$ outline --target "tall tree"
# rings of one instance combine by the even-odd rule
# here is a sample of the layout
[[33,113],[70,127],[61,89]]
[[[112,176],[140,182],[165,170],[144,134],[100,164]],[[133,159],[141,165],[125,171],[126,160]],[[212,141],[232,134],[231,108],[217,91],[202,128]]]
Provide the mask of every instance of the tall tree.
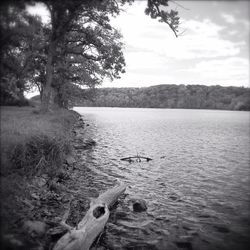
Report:
[[[133,0],[73,0],[10,0],[8,5],[8,1],[5,1],[5,7],[15,4],[23,7],[25,3],[32,3],[41,2],[45,4],[50,13],[50,30],[47,42],[45,74],[45,80],[43,86],[42,94],[41,111],[46,112],[48,111],[52,93],[60,83],[58,76],[58,64],[64,65],[68,63],[65,56],[64,60],[61,53],[65,53],[62,44],[66,42],[65,38],[70,34],[73,36],[72,32],[79,32],[79,27],[74,31],[79,20],[92,21],[90,28],[86,34],[87,28],[83,22],[80,30],[85,30],[85,40],[83,35],[79,43],[85,43],[85,47],[95,44],[99,49],[99,56],[95,58],[95,49],[90,53],[85,53],[85,64],[81,61],[81,66],[76,69],[76,65],[71,65],[71,69],[80,72],[80,67],[87,81],[95,79],[96,72],[99,72],[99,75],[108,75],[112,77],[117,76],[123,69],[123,64],[121,55],[121,51],[115,42],[115,46],[108,46],[112,49],[107,52],[108,47],[103,45],[98,39],[100,35],[98,29],[102,31],[101,36],[105,36],[105,31],[108,34],[111,29],[109,24],[110,16],[114,16],[119,14],[121,6],[127,3],[131,4]],[[161,22],[165,22],[173,31],[177,37],[178,31],[179,18],[177,12],[172,10],[168,11],[168,0],[148,0],[145,13],[152,18],[157,19]],[[91,40],[87,39],[91,36]],[[75,46],[79,48],[81,46]],[[61,62],[59,59],[61,56]],[[96,79],[102,79],[97,77]]]
[[50,12],[51,18],[51,33],[49,38],[49,42],[47,55],[46,74],[46,83],[43,92],[41,107],[41,112],[48,112],[49,104],[52,92],[52,86],[54,71],[53,73],[53,68],[56,61],[57,54],[59,50],[60,42],[64,40],[66,34],[71,30],[74,23],[77,20],[82,16],[90,15],[93,13],[97,14],[101,13],[102,14],[108,11],[112,13],[115,9],[114,7],[108,4],[104,4],[103,1],[79,0],[72,1],[66,0],[62,1],[56,0],[43,0]]
[[[57,104],[64,104],[70,93],[70,90],[69,86],[76,85],[72,89],[75,94],[76,86],[80,87],[94,87],[102,82],[103,78],[107,77],[111,79],[120,77],[120,73],[125,72],[124,65],[125,67],[125,60],[123,56],[122,49],[123,44],[120,41],[121,35],[114,29],[102,18],[96,19],[94,22],[93,18],[83,17],[74,24],[73,28],[67,35],[64,42],[60,45],[61,49],[60,57],[58,55],[55,69],[54,80],[52,85],[53,89],[56,89],[55,98]],[[106,26],[106,30],[100,27],[100,23]],[[68,96],[64,96],[67,92]],[[68,91],[64,92],[66,88]]]
[[[50,34],[46,68],[46,82],[43,93],[42,100],[41,111],[46,112],[49,107],[49,101],[52,93],[53,71],[53,66],[55,63],[57,49],[61,40],[63,40],[67,33],[70,32],[73,28],[76,21],[83,17],[88,17],[93,19],[102,18],[109,21],[109,16],[119,14],[120,10],[120,4],[131,3],[134,1],[130,0],[122,0],[118,5],[117,0],[77,0],[73,1],[69,0],[43,0],[50,12],[51,18],[51,34]],[[168,0],[148,0],[148,4],[145,13],[153,18],[158,19],[159,21],[167,23],[172,30],[177,35],[178,30],[177,30],[179,22],[178,13],[172,10],[169,12],[165,9],[168,5]],[[100,26],[104,29],[108,28],[104,25]]]

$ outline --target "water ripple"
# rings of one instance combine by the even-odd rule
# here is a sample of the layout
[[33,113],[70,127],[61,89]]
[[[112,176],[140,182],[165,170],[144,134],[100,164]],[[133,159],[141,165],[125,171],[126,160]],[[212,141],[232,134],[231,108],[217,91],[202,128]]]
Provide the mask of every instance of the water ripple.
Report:
[[[116,180],[121,180],[130,186],[116,208],[112,213],[104,235],[102,236],[99,244],[105,249],[243,249],[248,249],[250,226],[250,194],[249,190],[250,174],[249,166],[250,162],[249,146],[250,140],[249,112],[240,112],[201,110],[169,110],[147,109],[89,108],[78,108],[77,111],[83,114],[85,120],[90,124],[85,131],[84,137],[94,139],[97,143],[96,147],[92,150],[84,152],[82,156],[83,167],[80,171],[84,171],[84,181],[91,187],[98,191],[113,185]],[[146,212],[140,213],[134,212],[130,202],[132,198],[140,198],[146,201],[148,208]],[[154,158],[151,162],[130,163],[119,161],[123,157],[131,156],[140,154]]]

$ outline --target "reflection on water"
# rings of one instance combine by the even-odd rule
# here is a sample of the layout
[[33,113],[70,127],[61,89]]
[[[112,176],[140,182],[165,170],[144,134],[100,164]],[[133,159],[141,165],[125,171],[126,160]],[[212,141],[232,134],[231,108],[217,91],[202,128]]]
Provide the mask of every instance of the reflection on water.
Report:
[[[94,139],[98,144],[92,149],[82,154],[83,169],[89,186],[95,188],[100,191],[114,185],[114,181],[118,179],[130,185],[125,195],[121,198],[117,207],[113,212],[100,243],[106,249],[246,249],[249,243],[250,227],[250,215],[249,168],[250,164],[249,145],[250,140],[249,121],[249,112],[218,111],[204,110],[131,109],[118,108],[74,108],[77,112],[81,113],[90,126],[86,127],[84,137]],[[139,213],[133,212],[130,201],[133,197],[146,200],[148,208],[146,212]],[[138,154],[150,157],[154,161],[130,163],[119,160],[124,157],[133,156]]]

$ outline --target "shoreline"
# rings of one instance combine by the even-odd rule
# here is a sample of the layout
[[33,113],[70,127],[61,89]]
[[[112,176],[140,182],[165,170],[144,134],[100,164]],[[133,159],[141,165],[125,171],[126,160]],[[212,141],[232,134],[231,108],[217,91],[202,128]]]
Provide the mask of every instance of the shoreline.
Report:
[[189,110],[206,111],[212,111],[210,112],[216,111],[220,111],[225,112],[223,111],[234,112],[250,112],[250,110],[239,110],[221,109],[211,109],[193,108],[170,108],[152,107],[132,107],[114,106],[74,106],[74,108],[98,108],[102,109],[106,108],[115,109],[115,108],[120,109],[146,109],[167,110],[174,110],[172,111],[181,110]]
[[[6,248],[37,249],[50,249],[67,230],[62,224],[63,219],[68,212],[67,224],[74,226],[77,225],[79,218],[82,218],[88,207],[88,192],[79,192],[79,188],[88,190],[84,187],[85,183],[79,183],[79,181],[75,176],[78,169],[77,164],[79,164],[79,156],[84,150],[89,149],[95,146],[95,141],[84,141],[84,138],[79,138],[85,128],[85,122],[79,113],[74,110],[70,110],[71,115],[73,114],[74,120],[68,132],[70,138],[68,142],[70,148],[70,152],[64,155],[62,167],[54,172],[54,176],[50,176],[46,173],[41,173],[28,176],[19,169],[10,169],[6,172],[1,163],[1,196],[2,200],[1,209],[1,245]],[[2,146],[1,148],[1,159],[2,157]]]

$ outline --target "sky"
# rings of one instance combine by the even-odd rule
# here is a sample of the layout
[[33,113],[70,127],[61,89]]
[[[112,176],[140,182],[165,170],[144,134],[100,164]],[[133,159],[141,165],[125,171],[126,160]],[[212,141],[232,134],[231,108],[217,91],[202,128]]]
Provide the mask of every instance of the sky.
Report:
[[[249,55],[250,5],[250,1],[200,1],[171,1],[170,7],[179,11],[180,21],[181,23],[179,28],[181,35],[177,38],[167,25],[152,19],[144,14],[144,10],[146,5],[146,1],[135,1],[131,6],[125,5],[120,15],[111,20],[112,25],[122,33],[124,45],[124,54],[126,62],[126,73],[121,75],[121,79],[117,79],[112,82],[105,80],[102,87],[144,87],[162,84],[193,84],[210,85],[233,86],[242,86],[249,87]],[[47,13],[40,8],[39,13],[46,19]]]

